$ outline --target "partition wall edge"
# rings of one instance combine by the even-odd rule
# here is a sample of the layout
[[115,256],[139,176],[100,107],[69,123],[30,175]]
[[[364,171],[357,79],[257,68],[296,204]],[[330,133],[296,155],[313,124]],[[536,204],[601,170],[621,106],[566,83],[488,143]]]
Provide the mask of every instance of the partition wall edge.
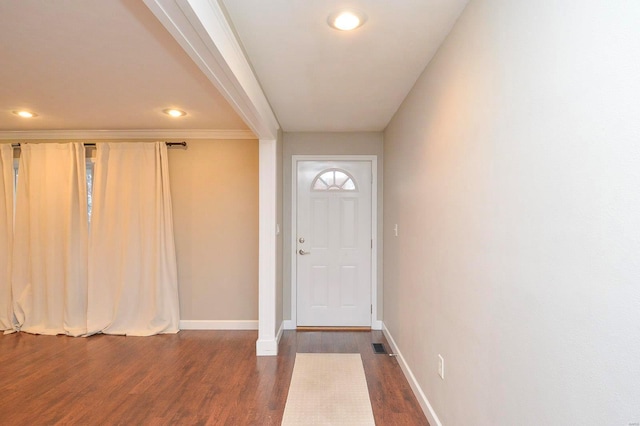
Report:
[[276,190],[277,182],[276,139],[260,139],[259,144],[259,249],[259,280],[258,339],[256,345],[257,356],[278,355],[278,345],[276,317],[276,268],[277,256],[276,237],[277,195]]
[[258,286],[259,290],[258,337],[256,344],[257,355],[277,355],[277,348],[282,326],[276,323],[276,311],[277,301],[276,286],[277,240],[276,234],[277,222],[277,146],[279,125],[231,27],[220,4],[214,1],[205,2],[190,0],[144,0],[145,4],[211,82],[221,93],[259,139],[259,271]]

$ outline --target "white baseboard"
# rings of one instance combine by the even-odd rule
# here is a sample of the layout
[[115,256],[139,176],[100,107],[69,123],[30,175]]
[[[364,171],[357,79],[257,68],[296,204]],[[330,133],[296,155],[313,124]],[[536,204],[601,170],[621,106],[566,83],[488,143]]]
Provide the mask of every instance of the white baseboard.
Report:
[[371,329],[374,330],[383,330],[383,322],[379,320],[376,320],[372,322]]
[[[179,324],[181,330],[258,330],[258,320],[241,320],[237,321],[217,320],[181,320]],[[262,341],[258,340],[256,344],[257,356],[273,356],[277,355],[278,349],[278,345],[282,336],[285,326],[284,321],[280,326],[277,334],[274,340]]]
[[180,330],[258,330],[258,320],[180,320],[179,324]]
[[275,338],[272,340],[256,340],[256,352],[257,356],[277,356],[278,352],[278,342]]
[[435,412],[435,411],[425,395],[398,347],[385,324],[383,322],[383,332],[387,340],[391,347],[393,353],[397,354],[397,358],[401,368],[411,387],[429,423],[434,426],[443,426]]
[[285,328],[284,326],[284,322],[285,321],[281,322],[279,329],[276,336],[276,341],[278,345],[279,345],[283,332]]
[[284,320],[280,325],[277,333],[273,340],[256,340],[256,352],[257,356],[278,356],[278,351],[279,343],[283,333],[284,329]]

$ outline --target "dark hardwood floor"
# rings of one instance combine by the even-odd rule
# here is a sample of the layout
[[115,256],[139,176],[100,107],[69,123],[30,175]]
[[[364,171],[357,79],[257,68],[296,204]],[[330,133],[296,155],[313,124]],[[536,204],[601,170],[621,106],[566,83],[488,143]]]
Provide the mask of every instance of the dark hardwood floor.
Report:
[[256,331],[182,331],[176,335],[164,335],[149,337],[94,336],[87,338],[74,338],[63,336],[38,336],[22,333],[0,336],[0,425],[47,425],[54,424],[89,425],[280,425],[296,352],[361,352],[377,425],[429,425],[394,357],[373,354],[371,342],[382,342],[389,347],[381,332],[302,332],[288,331],[283,334],[278,357],[255,357]]

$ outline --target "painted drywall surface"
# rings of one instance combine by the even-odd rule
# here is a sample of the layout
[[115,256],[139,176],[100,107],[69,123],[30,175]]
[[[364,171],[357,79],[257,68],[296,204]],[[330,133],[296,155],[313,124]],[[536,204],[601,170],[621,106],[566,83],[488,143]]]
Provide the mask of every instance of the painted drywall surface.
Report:
[[378,288],[378,316],[380,321],[383,307],[382,253],[383,242],[382,229],[383,217],[382,213],[383,197],[383,136],[381,132],[347,132],[341,133],[293,132],[284,132],[283,159],[283,261],[283,306],[285,319],[291,319],[291,225],[292,155],[377,155],[378,161]]
[[278,229],[277,240],[276,275],[276,312],[275,333],[277,334],[283,323],[283,244],[283,234],[282,230],[283,222],[283,133],[279,129],[276,148],[277,192],[277,210],[276,217]]
[[178,265],[181,320],[258,320],[258,145],[256,140],[192,140],[186,150],[174,149],[169,150],[170,181],[173,204],[175,237]]
[[[384,133],[385,164],[385,322],[439,418],[445,425],[626,425],[640,422],[640,121],[640,3],[635,1],[471,1],[431,64],[422,75]],[[445,381],[437,375],[437,354],[445,359]],[[393,237],[393,224],[399,224],[399,237]]]

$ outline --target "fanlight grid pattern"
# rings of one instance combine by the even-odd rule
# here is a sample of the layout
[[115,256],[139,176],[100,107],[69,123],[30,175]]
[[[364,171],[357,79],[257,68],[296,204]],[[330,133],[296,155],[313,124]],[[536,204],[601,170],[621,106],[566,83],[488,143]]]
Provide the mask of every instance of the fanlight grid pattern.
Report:
[[312,190],[317,191],[357,191],[355,181],[349,173],[343,170],[337,169],[329,169],[324,171],[323,171],[316,176],[312,183]]

